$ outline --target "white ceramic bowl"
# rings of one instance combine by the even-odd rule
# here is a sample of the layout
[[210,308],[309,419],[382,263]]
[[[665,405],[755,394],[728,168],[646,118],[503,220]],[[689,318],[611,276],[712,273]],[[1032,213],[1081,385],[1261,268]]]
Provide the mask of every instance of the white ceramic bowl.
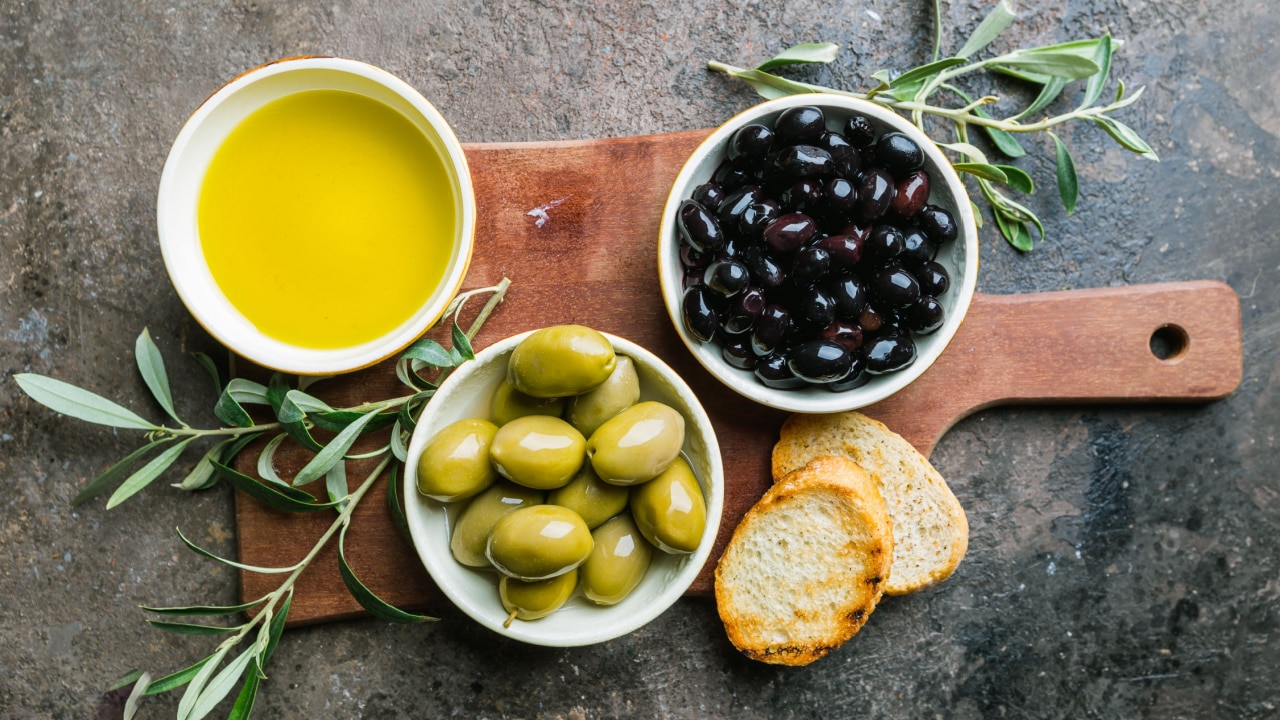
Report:
[[655,549],[647,575],[629,596],[614,606],[597,606],[584,599],[579,592],[563,607],[547,617],[533,621],[516,620],[508,627],[502,627],[507,617],[498,595],[496,571],[465,567],[454,559],[449,548],[450,525],[464,503],[443,504],[417,492],[417,463],[428,441],[437,432],[457,420],[488,416],[492,394],[506,374],[508,357],[527,332],[490,345],[448,377],[425,407],[410,442],[403,488],[408,523],[417,553],[436,584],[458,608],[484,626],[504,636],[537,645],[559,647],[582,646],[610,640],[640,628],[666,610],[687,590],[707,561],[718,531],[723,506],[724,482],[720,450],[711,422],[692,391],[670,367],[644,348],[622,338],[606,335],[617,353],[633,358],[641,384],[641,400],[659,400],[681,412],[687,422],[683,453],[701,483],[707,510],[706,529],[695,553],[675,556]]
[[[690,157],[675,180],[661,219],[659,242],[659,276],[664,302],[675,328],[693,355],[714,377],[739,394],[770,407],[793,412],[820,413],[844,411],[871,405],[898,391],[925,372],[944,350],[963,320],[975,290],[978,266],[978,235],[968,196],[954,170],[934,144],[909,121],[874,103],[832,94],[809,94],[784,97],[759,104],[735,116],[711,134]],[[905,370],[874,377],[860,388],[835,393],[817,386],[796,390],[776,390],[761,384],[751,372],[734,368],[724,361],[718,343],[702,343],[685,329],[681,309],[683,268],[679,256],[680,238],[676,223],[677,208],[697,186],[709,180],[725,156],[729,139],[738,128],[751,123],[772,124],[779,114],[788,108],[813,105],[823,108],[829,129],[836,130],[853,114],[866,115],[881,133],[897,130],[911,137],[925,153],[925,166],[932,179],[929,202],[950,211],[958,223],[958,238],[943,248],[937,258],[951,274],[951,288],[939,299],[947,315],[943,327],[929,335],[916,336],[917,360]]]
[[[157,202],[158,235],[166,267],[179,296],[197,321],[216,339],[241,356],[266,367],[298,374],[320,375],[340,373],[371,365],[396,353],[415,340],[440,317],[461,284],[471,258],[475,228],[475,200],[467,163],[460,144],[441,114],[411,86],[381,69],[352,60],[319,57],[284,60],[256,68],[239,76],[210,96],[191,116],[174,141],[163,170]],[[212,158],[230,132],[261,106],[296,92],[321,89],[343,90],[363,95],[393,108],[418,127],[442,159],[450,177],[458,226],[443,277],[432,296],[408,319],[383,336],[353,347],[321,350],[294,346],[263,334],[226,299],[209,270],[201,248],[197,217],[200,188]]]

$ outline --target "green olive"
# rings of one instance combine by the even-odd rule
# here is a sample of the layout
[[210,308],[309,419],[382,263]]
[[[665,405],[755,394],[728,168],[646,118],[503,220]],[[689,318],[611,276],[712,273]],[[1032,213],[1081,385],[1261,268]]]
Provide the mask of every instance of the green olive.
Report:
[[490,458],[498,473],[517,483],[531,488],[547,490],[561,487],[573,479],[584,463],[586,442],[578,431],[562,419],[540,415],[529,415],[511,421],[497,430],[490,447]]
[[627,505],[629,493],[627,488],[602,482],[598,477],[589,463],[586,463],[576,477],[566,485],[550,492],[546,503],[566,507],[578,513],[586,523],[593,530],[623,510]]
[[503,607],[510,613],[503,626],[508,627],[513,619],[532,620],[543,618],[561,607],[574,592],[578,581],[578,573],[575,569],[550,579],[536,581],[524,581],[504,575],[499,582],[499,593]]
[[606,482],[621,485],[634,485],[645,482],[657,476],[671,464],[680,453],[684,438],[684,419],[679,412],[662,403],[648,401],[634,405],[608,420],[593,433],[587,443],[587,453],[597,474]]
[[471,499],[462,510],[453,526],[450,539],[450,548],[455,559],[461,564],[472,567],[488,567],[490,564],[485,554],[487,540],[497,522],[508,513],[521,508],[542,504],[545,498],[543,492],[514,484],[504,480],[500,480],[488,489]]
[[559,325],[535,331],[518,344],[510,357],[508,367],[508,380],[520,391],[537,398],[567,397],[587,392],[604,382],[613,371],[616,363],[615,353],[608,339],[595,330],[579,325]]
[[544,415],[556,417],[562,416],[566,402],[560,398],[536,398],[519,391],[508,381],[503,379],[492,397],[490,417],[499,427],[517,418],[530,415]]
[[700,485],[686,461],[679,457],[665,472],[649,482],[631,489],[630,507],[637,526],[646,539],[661,550],[670,553],[690,553],[697,549],[706,526],[706,508]]
[[490,462],[490,446],[499,428],[492,423],[481,419],[467,419],[452,423],[436,433],[428,443],[418,462],[417,488],[421,494],[443,502],[452,502],[472,497],[492,485],[497,476]]
[[589,436],[607,420],[636,403],[639,398],[639,380],[633,361],[627,356],[618,356],[616,366],[606,381],[596,388],[569,400],[566,419],[585,436]]
[[602,525],[593,532],[594,547],[590,555],[580,568],[583,592],[590,601],[603,605],[613,605],[624,599],[644,578],[651,560],[652,548],[639,531],[629,514],[624,513],[615,517]]
[[570,509],[552,505],[537,505],[513,511],[499,520],[488,540],[486,554],[490,561],[501,573],[524,580],[538,580],[550,578],[576,568],[590,554],[593,544],[590,532],[582,518]]

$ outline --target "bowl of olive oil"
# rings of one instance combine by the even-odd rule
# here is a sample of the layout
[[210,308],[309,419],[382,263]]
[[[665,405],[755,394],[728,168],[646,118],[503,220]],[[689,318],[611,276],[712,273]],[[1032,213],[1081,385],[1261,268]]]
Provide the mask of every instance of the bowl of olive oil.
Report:
[[473,190],[463,149],[442,115],[409,84],[368,64],[337,58],[299,58],[251,69],[218,90],[197,109],[177,136],[163,170],[157,204],[159,240],[166,267],[177,292],[198,322],[229,349],[257,364],[290,373],[320,375],[351,371],[390,357],[418,337],[441,316],[464,278],[473,248],[476,210]]

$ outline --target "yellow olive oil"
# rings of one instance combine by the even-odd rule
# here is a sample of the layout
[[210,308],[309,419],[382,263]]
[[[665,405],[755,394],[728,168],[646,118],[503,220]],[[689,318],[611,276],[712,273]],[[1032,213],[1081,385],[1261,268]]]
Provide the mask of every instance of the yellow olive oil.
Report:
[[443,159],[420,129],[393,108],[359,94],[334,90],[310,90],[279,98],[254,112],[235,128],[216,152],[200,187],[198,227],[203,254],[218,286],[234,306],[264,334],[293,345],[319,349],[351,347],[380,337],[413,316],[442,281],[456,230],[455,194]]

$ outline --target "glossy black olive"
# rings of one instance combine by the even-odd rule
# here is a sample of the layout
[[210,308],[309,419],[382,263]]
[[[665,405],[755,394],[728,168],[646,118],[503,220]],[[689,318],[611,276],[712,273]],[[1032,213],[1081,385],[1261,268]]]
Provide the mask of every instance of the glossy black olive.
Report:
[[809,287],[799,291],[793,306],[797,318],[811,327],[820,328],[829,325],[836,317],[836,302],[826,290],[818,287]]
[[785,144],[792,145],[803,143],[813,143],[817,141],[825,130],[825,115],[821,109],[813,106],[804,106],[786,109],[780,114],[775,122],[775,129],[779,141]]
[[[919,227],[913,227],[905,230],[903,234],[904,238],[904,245],[899,257],[907,267],[914,269],[922,264],[931,261],[936,251],[935,247]],[[920,279],[918,272],[916,277]]]
[[764,195],[758,186],[749,185],[732,192],[721,203],[716,214],[718,221],[723,228],[732,228],[737,227],[740,218],[747,207],[764,199]]
[[859,149],[872,146],[876,142],[877,133],[874,125],[870,119],[865,116],[858,114],[850,117],[846,122],[844,132],[845,137],[853,147]]
[[841,381],[825,384],[824,387],[834,392],[842,392],[856,388],[866,384],[872,377],[865,372],[866,361],[861,352],[852,354],[853,361],[849,374]]
[[905,246],[905,239],[901,230],[894,226],[886,224],[881,224],[873,227],[869,235],[864,251],[864,257],[875,264],[883,264],[897,256],[902,252]]
[[771,155],[766,165],[766,175],[773,183],[786,183],[802,179],[819,177],[830,174],[834,171],[834,164],[830,154],[826,151],[811,145],[798,145],[785,148]]
[[780,215],[780,207],[776,201],[766,198],[759,202],[748,205],[739,218],[738,228],[743,237],[753,240],[759,240],[764,228]]
[[791,253],[807,243],[817,231],[817,225],[811,217],[798,213],[789,213],[778,217],[765,228],[762,234],[764,241],[773,252],[784,253]]
[[884,313],[872,304],[868,303],[863,308],[858,317],[858,324],[863,330],[864,334],[873,334],[878,332],[887,327],[888,323]]
[[816,339],[802,343],[792,348],[788,353],[788,363],[791,370],[796,376],[811,383],[825,383],[838,381],[847,376],[852,367],[852,354],[845,346],[832,340]]
[[753,242],[740,236],[730,236],[724,247],[712,255],[712,262],[724,260],[735,260],[742,261],[744,258],[748,249],[753,246]]
[[923,264],[912,273],[918,278],[922,294],[937,297],[945,293],[949,289],[950,283],[949,273],[941,263],[930,261]]
[[812,179],[794,181],[779,197],[779,204],[784,212],[799,212],[813,214],[818,208],[819,204],[823,197],[823,187],[819,181]]
[[702,283],[702,273],[701,269],[689,269],[683,274],[681,287],[682,293],[697,285]]
[[833,235],[819,240],[813,245],[827,251],[830,257],[832,266],[836,268],[851,269],[862,259],[865,246],[865,236],[845,235]]
[[677,214],[677,224],[682,237],[693,249],[704,252],[718,250],[724,246],[726,239],[720,224],[713,215],[700,204],[692,200],[685,200],[681,205]]
[[679,252],[681,262],[684,267],[691,270],[705,268],[711,259],[710,253],[696,250],[691,246],[686,243],[680,243]]
[[825,216],[829,219],[840,222],[847,221],[854,213],[858,204],[857,190],[853,183],[842,177],[829,179],[823,186],[822,209]]
[[778,304],[767,304],[757,319],[752,331],[751,338],[752,349],[755,354],[762,357],[772,354],[781,344],[791,325],[790,312],[784,307]]
[[956,239],[958,232],[958,227],[951,213],[944,209],[934,205],[926,204],[918,216],[919,227],[928,235],[931,240],[938,244],[943,244]]
[[743,370],[753,370],[758,362],[758,358],[751,349],[748,338],[734,338],[726,341],[722,348],[722,356],[728,365]]
[[823,339],[838,342],[851,352],[855,352],[861,348],[863,343],[863,331],[856,323],[845,320],[836,320],[821,331],[818,336]]
[[920,287],[916,278],[903,268],[885,268],[876,273],[872,282],[872,288],[876,296],[889,305],[900,308],[912,305],[920,298]]
[[914,342],[908,334],[890,334],[880,336],[865,346],[864,353],[867,364],[866,372],[873,374],[881,374],[902,369],[912,364],[916,358],[916,347]]
[[830,255],[826,250],[815,246],[807,246],[799,249],[792,258],[790,279],[799,286],[809,285],[819,280],[829,272],[831,265]]
[[868,298],[866,288],[858,278],[851,274],[843,274],[830,280],[826,283],[825,288],[835,303],[835,310],[838,317],[849,320],[857,320],[866,306]]
[[855,218],[861,224],[868,224],[884,215],[891,204],[895,190],[895,184],[891,176],[884,170],[877,168],[864,173],[858,189],[858,205],[855,214]]
[[714,181],[710,181],[696,187],[692,193],[691,198],[699,203],[711,213],[715,213],[727,195],[726,191]]
[[856,179],[862,171],[862,165],[860,156],[856,150],[842,134],[827,131],[823,133],[815,145],[825,150],[831,155],[835,166],[835,170],[838,175],[848,179]]
[[716,334],[720,327],[720,314],[715,294],[704,285],[696,285],[685,292],[682,302],[683,318],[686,329],[696,338],[703,342],[707,342]]
[[788,359],[785,353],[773,353],[761,359],[755,369],[754,374],[761,383],[770,388],[788,390],[804,387],[808,384],[805,380],[796,377],[789,367]]
[[746,265],[735,260],[722,260],[713,263],[706,268],[703,278],[706,286],[711,290],[725,297],[730,297],[744,290],[750,282],[750,274]]
[[775,134],[774,130],[762,124],[749,124],[738,129],[733,135],[729,144],[729,153],[732,158],[744,157],[756,160],[761,160],[773,149]]
[[875,154],[878,162],[896,178],[903,178],[922,167],[924,159],[923,151],[916,142],[901,132],[891,132],[880,136],[875,145]]
[[945,323],[945,310],[939,301],[933,296],[925,295],[905,311],[907,326],[912,330],[921,334],[929,334],[936,331]]
[[722,321],[722,329],[727,333],[733,335],[744,333],[751,329],[755,322],[761,314],[766,304],[765,294],[758,287],[748,287],[730,300]]
[[903,218],[910,218],[920,211],[927,202],[930,192],[931,183],[929,174],[925,171],[919,170],[909,174],[897,181],[893,198],[890,205],[890,211]]
[[735,159],[726,157],[717,168],[712,177],[715,182],[727,191],[734,191],[752,182],[755,178],[755,164],[745,158]]

